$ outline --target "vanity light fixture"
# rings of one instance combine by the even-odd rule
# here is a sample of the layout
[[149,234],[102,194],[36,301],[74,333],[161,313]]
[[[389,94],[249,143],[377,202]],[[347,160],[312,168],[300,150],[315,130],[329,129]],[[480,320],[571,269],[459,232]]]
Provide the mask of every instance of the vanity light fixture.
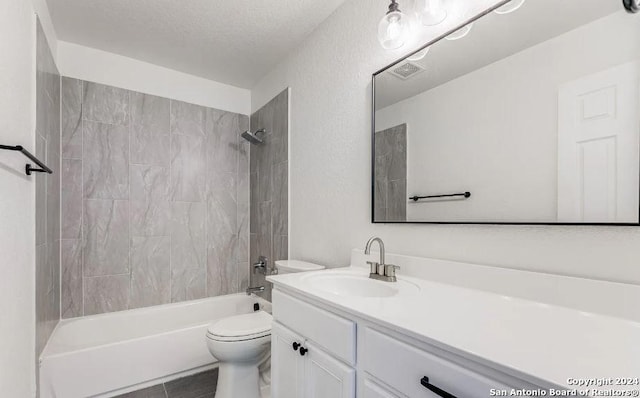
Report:
[[517,10],[524,4],[526,0],[512,0],[512,1],[496,9],[494,12],[498,14],[507,14],[513,12]]
[[446,37],[444,38],[447,40],[458,40],[463,38],[468,35],[468,34],[471,30],[473,23],[470,23],[453,32]]
[[430,49],[430,46],[423,49],[408,57],[407,58],[408,61],[412,61],[413,62],[421,60],[426,56]]
[[432,26],[437,25],[441,23],[445,20],[447,16],[447,12],[443,5],[443,0],[416,0],[416,13],[420,22],[425,26]]
[[405,42],[409,33],[409,21],[407,15],[401,12],[399,8],[399,5],[396,0],[391,0],[387,13],[381,20],[378,26],[378,38],[383,48],[388,49],[396,49],[401,47]]

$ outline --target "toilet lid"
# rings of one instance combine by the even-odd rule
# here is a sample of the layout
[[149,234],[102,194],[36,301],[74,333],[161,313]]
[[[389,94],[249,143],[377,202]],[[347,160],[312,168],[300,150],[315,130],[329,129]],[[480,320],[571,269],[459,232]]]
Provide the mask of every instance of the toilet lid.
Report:
[[279,260],[275,262],[275,263],[278,270],[282,273],[287,272],[291,273],[295,272],[299,272],[314,271],[323,270],[327,267],[320,265],[303,261],[293,260]]
[[256,312],[228,317],[215,321],[209,324],[207,333],[210,338],[219,340],[238,339],[236,338],[248,339],[261,337],[271,334],[272,315],[264,311],[258,311]]

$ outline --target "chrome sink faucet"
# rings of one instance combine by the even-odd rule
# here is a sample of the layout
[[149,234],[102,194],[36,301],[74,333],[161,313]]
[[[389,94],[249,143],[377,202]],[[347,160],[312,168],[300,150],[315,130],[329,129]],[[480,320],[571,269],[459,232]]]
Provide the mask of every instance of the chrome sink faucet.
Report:
[[374,242],[378,242],[380,249],[380,255],[379,262],[367,261],[370,266],[370,273],[369,277],[373,279],[390,282],[397,282],[396,274],[396,270],[401,268],[400,267],[392,264],[385,264],[385,250],[383,241],[378,237],[372,237],[367,242],[365,248],[365,255],[369,255],[371,251],[371,247]]

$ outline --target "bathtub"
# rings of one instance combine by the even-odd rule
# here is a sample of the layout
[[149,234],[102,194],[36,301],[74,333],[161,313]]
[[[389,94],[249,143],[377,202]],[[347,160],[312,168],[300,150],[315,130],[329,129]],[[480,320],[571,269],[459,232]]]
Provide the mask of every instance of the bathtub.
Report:
[[64,320],[60,321],[48,342],[40,358],[40,398],[67,398],[108,397],[135,390],[215,367],[217,362],[208,351],[205,338],[207,325],[214,320],[233,315],[252,312],[254,304],[259,303],[261,309],[271,312],[270,303],[254,296],[235,294],[193,301]]

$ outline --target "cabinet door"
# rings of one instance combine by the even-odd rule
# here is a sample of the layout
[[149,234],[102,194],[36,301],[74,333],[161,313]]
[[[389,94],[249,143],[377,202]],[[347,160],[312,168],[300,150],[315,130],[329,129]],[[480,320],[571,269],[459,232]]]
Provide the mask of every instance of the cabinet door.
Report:
[[300,344],[304,342],[303,338],[276,322],[272,326],[272,339],[271,346],[272,354],[271,361],[272,377],[271,382],[272,398],[298,398],[303,397],[304,389],[304,362],[307,357],[300,355],[299,350],[293,350],[293,342]]
[[305,356],[306,360],[305,367],[305,376],[304,380],[305,388],[305,398],[355,398],[355,370],[321,350],[318,346],[312,344],[307,342],[305,346],[308,350]]

